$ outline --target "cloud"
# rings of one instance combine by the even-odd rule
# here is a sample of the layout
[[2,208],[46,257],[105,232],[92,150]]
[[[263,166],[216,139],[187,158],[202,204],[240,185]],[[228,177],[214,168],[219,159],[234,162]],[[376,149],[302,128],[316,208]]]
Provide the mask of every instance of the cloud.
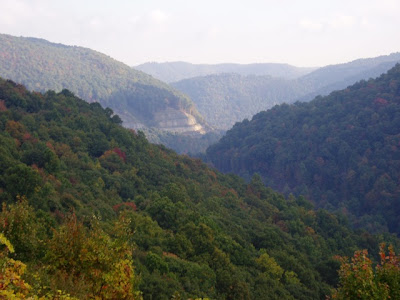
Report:
[[320,22],[311,20],[309,19],[302,19],[299,23],[300,27],[308,31],[315,32],[320,32],[323,30],[324,26],[324,24]]
[[216,26],[209,28],[206,34],[209,39],[216,39],[220,38],[222,33],[223,33],[222,29],[219,27],[214,27]]
[[328,21],[329,26],[334,29],[338,29],[347,28],[354,26],[356,23],[356,18],[352,16],[344,15],[338,15],[340,16],[335,16],[335,17]]
[[159,24],[163,24],[164,23],[169,19],[169,15],[166,13],[160,10],[154,10],[149,13],[148,18],[151,23]]
[[57,14],[48,7],[49,6],[46,0],[27,1],[25,0],[0,0],[0,24],[8,27],[12,29],[19,28],[23,28],[27,26],[30,28],[35,28],[38,23],[51,23],[55,20],[57,20]]
[[32,16],[32,14],[31,10],[28,5],[23,2],[24,1],[12,0],[4,0],[6,1],[2,1],[1,6],[2,8],[0,12],[0,23],[7,25],[13,25],[17,24],[22,20]]
[[366,25],[366,19],[359,21],[356,17],[348,15],[339,14],[331,17],[320,20],[304,19],[300,20],[298,24],[302,28],[307,31],[316,33],[317,32],[321,32],[327,30],[339,30],[348,29],[353,27],[358,24]]
[[141,17],[137,15],[132,15],[134,16],[131,16],[127,19],[128,23],[132,24],[136,24],[140,22],[141,21]]
[[376,2],[374,2],[370,4],[368,2],[364,5],[369,5],[370,11],[370,13],[374,13],[374,14],[378,13],[380,14],[392,16],[394,15],[398,16],[398,12],[400,8],[400,2],[397,0],[381,0],[375,3]]
[[103,29],[104,20],[98,17],[94,17],[89,20],[88,25],[89,27],[95,30],[99,30]]

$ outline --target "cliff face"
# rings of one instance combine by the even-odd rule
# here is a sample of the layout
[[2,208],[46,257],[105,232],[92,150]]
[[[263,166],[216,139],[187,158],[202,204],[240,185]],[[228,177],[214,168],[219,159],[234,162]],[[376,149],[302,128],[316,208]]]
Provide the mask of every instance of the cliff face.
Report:
[[[197,121],[195,117],[187,112],[169,107],[164,110],[161,110],[153,114],[153,122],[152,127],[162,130],[171,132],[189,134],[193,133],[204,134],[206,133],[206,129]],[[115,113],[119,115],[123,121],[124,127],[136,129],[142,129],[148,127],[126,111],[120,111],[116,110]]]
[[154,127],[167,131],[183,133],[189,132],[200,133],[204,131],[205,123],[200,125],[202,118],[189,98],[168,85],[109,57],[93,50],[85,48],[51,43],[40,39],[16,37],[0,34],[0,76],[25,85],[29,90],[41,91],[52,90],[59,92],[64,89],[68,89],[77,96],[89,102],[98,102],[104,107],[109,107],[122,118],[124,127],[137,128]]
[[154,120],[157,128],[172,132],[185,133],[198,132],[196,133],[204,134],[205,130],[202,125],[197,122],[194,116],[186,112],[171,108],[167,108],[166,110],[154,113]]

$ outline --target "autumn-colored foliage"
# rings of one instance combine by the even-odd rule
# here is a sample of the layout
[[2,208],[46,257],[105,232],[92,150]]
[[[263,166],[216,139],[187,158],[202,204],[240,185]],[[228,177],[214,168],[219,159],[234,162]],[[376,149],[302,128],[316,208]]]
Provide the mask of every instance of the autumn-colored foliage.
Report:
[[50,272],[54,274],[56,278],[64,278],[62,282],[53,282],[54,287],[58,289],[63,287],[63,282],[70,282],[79,284],[80,289],[76,289],[72,294],[84,299],[140,299],[140,294],[134,291],[135,278],[132,260],[132,249],[130,249],[126,241],[130,233],[126,230],[128,223],[122,218],[116,223],[114,233],[117,237],[113,240],[104,232],[100,228],[96,220],[92,221],[92,229],[89,231],[79,222],[74,213],[68,217],[65,225],[61,226],[58,230],[54,231],[53,237],[49,243],[49,249],[46,255],[46,260],[49,264]]
[[5,101],[4,100],[0,100],[0,112],[8,111],[7,110],[7,106],[6,108]]
[[137,207],[135,203],[133,202],[124,202],[113,206],[113,210],[117,212],[122,209],[125,208],[130,209],[136,211],[137,209]]
[[[61,94],[50,91],[40,96],[22,91],[20,86],[0,79],[0,95],[6,102],[8,110],[0,113],[0,231],[16,250],[7,257],[27,265],[21,278],[31,287],[25,297],[74,297],[80,299],[137,299],[143,295],[143,299],[192,299],[200,298],[221,299],[322,299],[337,282],[338,263],[332,260],[332,255],[349,253],[366,245],[372,249],[382,241],[392,242],[397,246],[398,240],[386,234],[374,235],[367,232],[355,233],[348,224],[345,217],[322,210],[313,210],[313,205],[303,197],[286,197],[265,186],[261,177],[256,175],[248,182],[234,175],[225,175],[196,159],[180,155],[162,146],[150,144],[141,131],[133,134],[108,118],[111,112],[94,103],[89,104],[75,97],[65,89]],[[379,186],[385,186],[385,175]],[[15,143],[18,133],[22,137]]]
[[14,253],[14,248],[6,237],[0,232],[0,245],[4,245],[5,249],[0,252],[0,298],[5,299],[25,299],[28,295],[31,289],[31,287],[20,277],[25,273],[26,265],[19,261],[15,261],[14,259],[8,258],[8,253]]
[[116,153],[125,163],[126,159],[126,153],[121,150],[120,148],[116,147],[113,149],[114,153]]
[[385,229],[396,234],[400,234],[398,201],[400,194],[399,182],[400,132],[400,97],[400,65],[399,64],[378,78],[358,82],[344,90],[336,91],[325,97],[317,97],[309,102],[297,102],[291,105],[282,104],[256,114],[252,119],[235,124],[219,142],[209,147],[207,151],[207,158],[219,171],[235,173],[249,179],[256,173],[261,175],[265,184],[285,194],[303,195],[321,208],[346,211],[357,227],[368,227],[372,231],[379,231]]
[[[6,248],[0,252],[0,298],[3,299],[18,300],[22,299],[33,300],[49,300],[53,299],[68,300],[77,300],[76,298],[72,297],[60,290],[58,290],[54,293],[48,292],[40,297],[32,285],[28,284],[24,278],[26,275],[26,264],[8,257],[8,255],[15,252],[13,247],[9,240],[0,232],[0,245],[5,245]],[[43,291],[43,287],[38,285],[38,282],[35,282],[36,288]]]
[[378,300],[391,299],[400,299],[400,256],[396,255],[392,246],[389,246],[389,251],[386,255],[384,244],[381,244],[379,253],[380,259],[380,263],[374,266],[371,260],[368,256],[368,250],[356,251],[351,261],[346,257],[338,257],[341,264],[339,272],[340,280],[338,289],[334,291],[331,299],[374,299]]
[[13,137],[17,139],[21,139],[24,137],[25,133],[25,128],[22,123],[15,121],[11,120],[7,122],[6,127],[6,131]]

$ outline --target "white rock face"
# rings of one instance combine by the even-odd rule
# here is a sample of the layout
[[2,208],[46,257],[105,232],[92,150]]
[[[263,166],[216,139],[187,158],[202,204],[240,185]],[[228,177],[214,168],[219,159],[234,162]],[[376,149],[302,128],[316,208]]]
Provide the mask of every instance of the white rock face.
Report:
[[[186,112],[176,109],[168,108],[165,110],[154,113],[154,119],[155,127],[159,129],[171,132],[184,133],[190,134],[193,133],[205,134],[206,132],[202,125],[197,122],[194,116]],[[121,112],[117,110],[117,113],[123,121],[123,126],[129,128],[138,129],[142,129],[147,126],[145,125],[132,115],[125,111]]]
[[158,124],[157,128],[172,132],[187,133],[195,132],[199,133],[204,134],[205,132],[204,128],[199,124],[193,116],[185,112],[175,109],[171,108],[167,108],[166,110],[158,112],[154,114],[154,121]]

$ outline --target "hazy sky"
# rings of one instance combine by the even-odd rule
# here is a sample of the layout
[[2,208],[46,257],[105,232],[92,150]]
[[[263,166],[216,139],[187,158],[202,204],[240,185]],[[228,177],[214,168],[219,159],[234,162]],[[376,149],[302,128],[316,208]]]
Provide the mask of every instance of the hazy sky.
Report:
[[43,38],[53,42],[88,47],[104,53],[129,65],[134,65],[149,61],[186,61],[194,63],[208,63],[231,62],[243,63],[262,62],[279,62],[302,66],[320,66],[350,61],[358,58],[382,55],[400,51],[400,0],[222,0],[67,0],[0,0],[0,32],[18,36],[30,36]]

